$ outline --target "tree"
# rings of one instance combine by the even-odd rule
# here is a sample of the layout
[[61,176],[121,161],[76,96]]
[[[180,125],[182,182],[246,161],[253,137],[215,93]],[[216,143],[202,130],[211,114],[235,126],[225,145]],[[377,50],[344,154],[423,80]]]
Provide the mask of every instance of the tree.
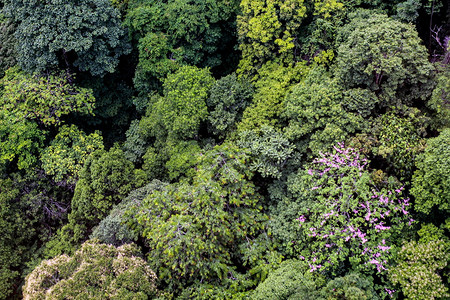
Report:
[[61,187],[53,186],[51,181],[40,171],[34,172],[31,168],[25,175],[9,172],[8,177],[0,179],[0,229],[2,233],[0,237],[0,299],[7,299],[14,298],[13,293],[17,293],[26,271],[27,265],[32,257],[37,253],[40,246],[47,241],[66,218],[69,203],[63,201],[72,195]]
[[415,163],[417,156],[425,149],[425,139],[423,138],[426,133],[426,128],[427,119],[418,109],[405,107],[401,108],[394,108],[373,121],[373,126],[371,131],[374,132],[379,143],[377,146],[372,148],[373,153],[380,156],[387,160],[386,171],[389,171],[403,181],[410,181],[414,168]]
[[283,109],[283,101],[285,97],[291,90],[294,85],[299,82],[308,71],[308,67],[301,63],[294,64],[287,66],[272,62],[266,62],[258,71],[258,75],[254,77],[254,85],[256,89],[252,102],[245,110],[243,114],[242,120],[238,125],[238,131],[258,129],[263,125],[280,127],[280,119]]
[[298,145],[298,151],[305,153],[311,150],[313,154],[317,154],[321,151],[328,149],[337,142],[345,140],[347,136],[360,130],[364,127],[364,121],[361,116],[346,111],[340,101],[342,97],[342,93],[335,79],[330,78],[322,67],[317,67],[309,73],[306,79],[302,81],[293,88],[291,93],[287,95],[283,103],[284,107],[283,116],[288,120],[288,125],[285,129],[285,133],[287,137]]
[[394,104],[397,99],[407,104],[416,99],[424,100],[430,95],[432,87],[430,75],[433,71],[433,67],[428,61],[428,54],[413,26],[396,21],[384,15],[362,10],[350,15],[352,19],[350,23],[343,27],[340,31],[338,40],[340,44],[337,55],[336,77],[344,88],[362,88],[371,90],[387,104]]
[[271,272],[266,280],[259,284],[252,295],[252,299],[258,300],[295,299],[317,298],[318,295],[317,290],[318,287],[312,274],[308,269],[306,262],[295,260],[285,260],[275,271]]
[[214,79],[211,75],[208,69],[200,69],[196,67],[184,66],[175,73],[168,76],[164,83],[164,96],[156,98],[156,101],[148,110],[147,116],[141,122],[142,130],[149,131],[156,131],[160,125],[165,129],[170,139],[191,139],[196,137],[202,121],[206,120],[208,113],[206,103],[210,89],[214,83]]
[[[393,187],[388,184],[384,187],[376,186],[373,182],[370,174],[366,169],[368,161],[352,148],[345,148],[343,144],[334,147],[333,153],[325,153],[315,160],[309,169],[299,171],[298,178],[292,178],[289,184],[291,190],[302,198],[291,201],[299,202],[297,216],[297,239],[285,241],[285,245],[296,255],[300,255],[308,262],[311,272],[318,270],[326,272],[335,271],[348,264],[355,270],[371,270],[376,269],[377,273],[384,273],[388,266],[395,239],[404,227],[413,222],[409,212],[409,199],[400,197],[404,187]],[[287,223],[283,226],[292,226],[293,223]],[[287,236],[279,235],[283,240]],[[281,229],[276,230],[282,233]]]
[[293,61],[296,45],[296,38],[297,32],[306,13],[306,8],[303,0],[276,1],[256,0],[243,0],[240,5],[242,12],[237,19],[238,35],[239,47],[242,52],[242,58],[239,64],[239,73],[253,75],[264,64],[270,61],[274,62],[276,61],[280,64]]
[[87,298],[92,299],[152,299],[157,293],[155,282],[157,278],[155,274],[141,257],[139,251],[135,245],[127,244],[117,248],[111,245],[104,245],[95,240],[85,242],[79,250],[75,252],[73,256],[63,255],[42,262],[27,276],[23,290],[23,299],[44,299],[48,298],[63,299]]
[[30,240],[35,237],[35,231],[33,228],[33,222],[27,218],[24,218],[22,208],[17,202],[18,197],[20,200],[20,191],[11,179],[0,179],[0,229],[2,233],[0,237],[0,298],[7,299],[13,292],[17,283],[18,278],[20,278],[23,261],[27,259],[29,255]]
[[271,177],[280,178],[284,167],[287,161],[293,154],[294,147],[282,133],[276,131],[273,127],[267,126],[262,126],[260,132],[252,131],[245,131],[239,134],[238,146],[248,149],[250,154],[252,163],[250,164],[249,168],[254,171],[258,171],[263,177]]
[[438,272],[447,266],[449,254],[449,244],[441,240],[435,240],[427,243],[418,243],[414,241],[407,243],[402,247],[397,256],[397,265],[389,271],[390,280],[394,283],[400,285],[403,293],[407,298],[422,299],[433,299],[445,297],[449,297],[448,289]]
[[31,73],[57,69],[59,66],[72,71],[76,68],[81,71],[89,72],[93,75],[103,75],[107,72],[113,73],[121,55],[129,53],[130,49],[125,40],[125,31],[121,25],[119,12],[112,6],[110,0],[80,0],[76,2],[66,0],[62,1],[56,0],[43,1],[31,0],[24,0],[14,1],[7,1],[5,10],[19,24],[15,35],[18,42],[18,62],[22,69]]
[[98,239],[103,243],[112,244],[116,246],[120,246],[127,243],[136,242],[139,236],[134,229],[134,232],[126,222],[127,219],[126,212],[134,207],[141,205],[142,201],[155,191],[161,191],[169,184],[154,179],[153,181],[141,188],[134,190],[123,200],[110,211],[109,215],[100,222],[98,226],[95,227],[91,235],[91,238]]
[[186,287],[197,281],[218,286],[231,275],[237,273],[235,265],[243,256],[240,244],[245,248],[251,247],[252,239],[262,230],[267,219],[260,211],[259,196],[254,185],[249,180],[251,173],[246,166],[247,155],[234,146],[224,144],[200,155],[195,176],[192,183],[171,184],[159,191],[155,191],[128,213],[128,222],[144,237],[149,249],[148,257],[151,264],[173,291],[179,291],[182,286]]
[[139,59],[134,80],[135,86],[141,94],[145,95],[152,89],[159,89],[161,83],[167,75],[174,72],[182,65],[193,65],[203,68],[231,69],[225,63],[233,60],[236,54],[234,49],[235,33],[235,16],[239,8],[239,1],[196,0],[192,1],[176,0],[159,1],[147,0],[143,1],[137,0],[130,0],[129,8],[125,23],[129,27],[131,37],[136,41],[139,52]]
[[98,150],[90,154],[86,160],[79,174],[79,179],[75,187],[74,195],[72,201],[72,210],[69,216],[70,221],[86,226],[88,231],[102,219],[107,216],[112,207],[120,202],[133,189],[134,169],[133,164],[129,161],[125,159],[123,152],[119,148],[115,147],[108,151],[102,150]]
[[25,170],[31,168],[37,164],[39,152],[43,149],[46,131],[40,130],[37,124],[27,120],[16,119],[2,110],[0,113],[0,165],[6,165],[12,162],[14,163],[13,169],[17,168]]
[[437,209],[448,213],[449,207],[450,191],[448,187],[450,186],[450,149],[448,146],[450,142],[450,129],[448,128],[442,131],[438,137],[429,139],[424,152],[417,158],[416,163],[417,170],[414,173],[411,184],[411,193],[415,198],[415,210],[428,214]]
[[6,75],[0,82],[3,87],[1,96],[2,104],[0,105],[1,109],[6,111],[15,118],[22,119],[34,120],[46,126],[53,125],[58,125],[63,122],[62,117],[71,113],[92,114],[94,106],[95,99],[90,89],[82,88],[70,83],[67,77],[61,74],[41,76],[27,74],[17,68],[13,68],[6,71]]
[[251,102],[254,91],[253,85],[246,80],[239,80],[234,72],[233,74],[223,77],[215,82],[210,91],[210,95],[206,102],[209,112],[208,120],[211,127],[210,129],[212,133],[222,138],[228,135],[235,130],[236,125],[242,118],[242,114],[244,110]]
[[52,176],[56,182],[62,183],[74,187],[78,179],[78,175],[89,154],[97,150],[103,149],[103,140],[100,131],[87,135],[74,125],[69,126],[64,125],[59,128],[59,132],[51,142],[49,146],[42,151],[41,157],[42,167],[47,174]]

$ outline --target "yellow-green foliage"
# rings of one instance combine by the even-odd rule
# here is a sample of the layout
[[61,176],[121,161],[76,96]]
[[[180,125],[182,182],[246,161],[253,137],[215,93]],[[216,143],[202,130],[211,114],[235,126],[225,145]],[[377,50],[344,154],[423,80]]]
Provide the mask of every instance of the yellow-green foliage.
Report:
[[117,248],[111,245],[101,244],[94,240],[85,242],[80,249],[73,256],[63,255],[42,262],[27,276],[23,290],[23,299],[28,300],[53,299],[114,299],[118,300],[125,299],[150,299],[156,296],[157,289],[155,283],[157,276],[140,256],[136,246],[132,244],[127,244]]
[[0,102],[0,109],[6,111],[15,118],[35,120],[46,125],[57,125],[61,124],[63,116],[73,112],[84,114],[93,114],[93,111],[95,99],[93,95],[92,90],[78,87],[70,83],[66,76],[57,74],[45,76],[29,75],[21,71],[17,68],[8,69],[4,78],[0,82],[0,86],[4,88]]
[[268,125],[278,127],[280,123],[280,116],[283,108],[282,103],[285,97],[290,91],[293,85],[299,82],[308,72],[309,68],[304,63],[299,63],[286,67],[280,64],[272,62],[268,62],[258,70],[258,74],[255,78],[255,84],[256,92],[253,99],[253,103],[244,111],[241,123],[238,124],[238,131],[258,129],[264,125]]
[[103,139],[100,132],[98,131],[88,135],[74,125],[69,126],[63,125],[59,130],[59,132],[47,148],[43,152],[41,158],[43,168],[48,175],[52,175],[57,182],[65,181],[69,184],[75,184],[78,178],[78,174],[87,158],[89,154],[96,150],[103,149]]
[[274,59],[283,62],[291,62],[294,56],[293,51],[295,47],[295,41],[297,32],[306,13],[306,8],[303,0],[242,0],[240,5],[242,12],[237,18],[239,46],[242,53],[242,58],[239,65],[239,73],[244,74],[252,74],[265,63]]

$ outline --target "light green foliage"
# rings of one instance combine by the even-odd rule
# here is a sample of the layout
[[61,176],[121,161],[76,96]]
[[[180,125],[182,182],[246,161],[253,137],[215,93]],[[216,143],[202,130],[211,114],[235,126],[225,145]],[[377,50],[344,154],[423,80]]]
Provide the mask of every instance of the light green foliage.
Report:
[[36,123],[22,119],[17,119],[1,110],[0,115],[0,166],[10,162],[13,162],[17,164],[17,168],[26,170],[36,165],[38,158],[38,153],[43,149],[46,131],[40,130]]
[[254,84],[256,91],[252,103],[244,112],[242,120],[238,125],[238,131],[258,129],[261,125],[267,125],[279,127],[280,123],[279,119],[283,108],[282,103],[285,97],[290,91],[293,85],[299,82],[309,70],[303,63],[299,63],[285,67],[277,63],[268,62],[259,69]]
[[418,109],[405,107],[402,109],[394,109],[374,120],[374,130],[380,144],[372,149],[376,154],[387,160],[388,164],[387,171],[391,171],[403,180],[410,180],[414,168],[415,158],[425,149],[425,140],[423,137],[426,133],[425,127],[426,119]]
[[188,139],[196,137],[201,122],[207,119],[208,113],[206,104],[206,100],[209,95],[209,91],[215,81],[208,69],[200,69],[196,67],[186,66],[181,68],[174,74],[169,75],[164,82],[164,96],[159,98],[148,110],[149,113],[146,127],[151,127],[151,130],[155,130],[160,123],[168,133],[170,138],[175,138]]
[[188,178],[192,177],[194,170],[192,169],[196,162],[196,155],[202,150],[196,141],[190,140],[192,141],[181,141],[174,144],[168,142],[167,148],[168,154],[170,158],[165,165],[168,172],[169,178],[172,180],[176,179],[184,175],[188,177]]
[[139,250],[132,243],[117,248],[111,245],[100,244],[96,240],[85,242],[80,249],[72,256],[62,255],[49,260],[45,260],[28,275],[23,290],[23,298],[28,300],[37,299],[147,299],[155,297],[157,292],[155,283],[157,276],[140,256]]
[[[432,95],[427,104],[427,106],[433,110],[435,114],[433,125],[433,127],[440,129],[450,127],[450,66],[447,66],[442,72],[437,74],[437,78],[436,79],[437,83]],[[450,42],[449,44],[449,48],[446,55],[450,58]]]
[[63,116],[76,112],[82,114],[92,114],[94,106],[95,99],[90,89],[78,87],[70,83],[68,78],[64,75],[47,75],[45,76],[29,75],[15,68],[12,68],[6,71],[6,75],[0,82],[3,87],[0,108],[7,111],[11,115],[18,119],[25,119],[34,120],[47,126],[61,124]]
[[145,239],[150,249],[148,257],[151,264],[174,292],[182,286],[187,286],[197,280],[205,283],[221,282],[234,273],[233,261],[239,261],[242,254],[238,252],[237,246],[241,243],[251,243],[252,237],[256,236],[263,227],[266,217],[260,213],[259,198],[254,185],[249,181],[251,174],[246,164],[248,157],[239,149],[234,146],[224,144],[200,155],[195,176],[191,184],[174,184],[153,193],[132,210],[129,213],[132,228],[136,228]]
[[317,154],[321,151],[328,149],[337,141],[344,141],[348,135],[354,133],[358,130],[363,128],[364,121],[361,116],[351,113],[345,111],[340,102],[343,96],[335,80],[331,78],[324,72],[323,68],[316,68],[310,72],[306,79],[302,81],[292,89],[292,92],[286,96],[284,103],[284,115],[288,121],[288,125],[285,130],[286,136],[291,140],[297,143],[301,142],[299,149],[302,153],[310,150],[313,154]]
[[40,72],[58,68],[61,60],[63,67],[70,69],[75,67],[82,71],[89,72],[93,75],[103,75],[107,72],[111,73],[115,70],[120,56],[129,52],[130,50],[124,39],[125,31],[121,26],[119,13],[111,4],[110,0],[79,0],[75,2],[68,0],[49,0],[45,1],[31,0],[8,1],[5,10],[19,23],[16,33],[16,38],[18,42],[18,63],[27,72]]
[[284,167],[287,161],[293,153],[294,147],[282,133],[277,131],[272,127],[266,126],[262,126],[259,132],[255,131],[245,131],[239,134],[238,146],[242,148],[247,148],[249,151],[252,163],[250,165],[250,170],[257,171],[264,177],[271,177],[280,178]]
[[223,138],[235,130],[236,124],[241,121],[243,111],[251,102],[254,92],[253,86],[246,79],[239,80],[234,73],[220,79],[215,82],[210,91],[210,95],[206,102],[209,112],[208,120],[213,134]]
[[125,212],[141,204],[144,199],[156,190],[161,191],[167,186],[167,184],[158,180],[154,180],[142,188],[140,188],[132,191],[128,196],[112,209],[108,216],[101,221],[98,226],[95,227],[90,237],[98,239],[102,242],[107,244],[111,244],[118,246],[138,240],[138,235],[126,223]]
[[404,245],[397,256],[397,265],[389,271],[389,277],[392,282],[400,285],[403,293],[408,299],[434,299],[444,297],[449,297],[448,289],[440,276],[439,271],[446,267],[449,259],[449,244],[440,239],[426,243],[419,243],[412,241]]
[[310,272],[306,263],[302,261],[292,260],[286,260],[281,264],[279,268],[269,274],[268,278],[259,285],[251,296],[251,299],[260,300],[273,300],[284,299],[288,300],[301,299],[317,299],[318,295],[317,290],[317,284],[316,284],[312,273]]
[[98,131],[88,135],[74,125],[69,126],[64,125],[59,128],[59,131],[48,147],[43,150],[41,157],[42,167],[47,174],[52,176],[56,182],[65,182],[66,184],[74,186],[78,178],[78,174],[87,158],[89,154],[97,150],[103,149],[103,139],[100,132]]
[[4,77],[4,72],[9,68],[14,66],[16,63],[17,54],[16,51],[16,40],[14,37],[14,33],[16,29],[16,26],[11,20],[3,18],[0,10],[0,42],[1,40],[0,47],[0,78]]
[[414,99],[420,99],[424,100],[430,95],[432,86],[430,82],[433,66],[427,61],[428,54],[413,26],[396,21],[384,15],[374,13],[370,11],[360,11],[352,16],[352,21],[341,29],[339,42],[341,43],[338,50],[337,57],[336,75],[341,85],[345,88],[364,88],[373,91],[387,103],[394,103],[397,99],[406,103],[410,102]]
[[329,18],[333,15],[344,9],[344,3],[343,3],[339,0],[314,0],[314,15],[319,15],[325,19]]
[[289,0],[285,1],[277,0],[242,0],[240,5],[241,7],[241,13],[237,19],[239,47],[242,52],[242,58],[239,64],[239,74],[245,74],[254,75],[257,70],[268,61],[278,61],[280,64],[293,62],[296,45],[295,40],[296,40],[297,32],[306,13],[306,8],[303,0]]
[[417,158],[416,165],[417,169],[413,176],[412,181],[411,193],[415,198],[415,210],[424,213],[429,213],[436,208],[445,212],[449,211],[450,189],[450,129],[447,128],[442,131],[438,137],[427,140],[427,145],[425,151]]
[[79,174],[79,179],[76,185],[72,202],[72,211],[69,216],[70,221],[79,225],[86,225],[88,229],[96,224],[108,214],[113,205],[117,204],[133,189],[134,171],[133,163],[125,159],[123,152],[119,148],[115,147],[107,151],[101,149],[90,154]]

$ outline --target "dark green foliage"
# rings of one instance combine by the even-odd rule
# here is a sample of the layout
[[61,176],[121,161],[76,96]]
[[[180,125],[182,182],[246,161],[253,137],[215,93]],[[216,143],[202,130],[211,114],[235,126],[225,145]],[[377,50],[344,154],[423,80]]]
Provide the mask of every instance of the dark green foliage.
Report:
[[449,187],[450,183],[450,129],[447,128],[442,131],[438,137],[427,140],[427,146],[423,154],[418,157],[416,163],[417,171],[413,174],[411,193],[415,198],[415,210],[425,213],[429,213],[434,209],[442,210],[448,213],[449,207],[450,191]]
[[279,178],[287,161],[293,153],[294,147],[282,133],[277,131],[272,127],[263,125],[259,132],[255,131],[245,131],[240,134],[238,144],[240,147],[248,149],[250,154],[252,163],[250,165],[250,169],[258,172],[264,177],[272,177]]
[[120,56],[129,52],[130,50],[124,39],[125,31],[121,26],[118,11],[113,8],[109,0],[79,0],[75,3],[68,0],[49,0],[45,1],[33,0],[8,0],[5,9],[14,19],[19,24],[15,35],[18,42],[18,62],[21,67],[28,72],[40,72],[55,69],[60,66],[70,69],[76,68],[81,71],[89,72],[93,75],[103,75],[107,72],[111,73],[115,70]]
[[28,170],[28,175],[11,174],[9,178],[0,179],[0,229],[2,233],[0,237],[0,299],[11,299],[7,296],[16,292],[24,275],[25,264],[39,247],[45,242],[61,223],[65,219],[68,206],[62,199],[70,197],[70,193],[58,187],[52,186],[52,182],[41,173]]
[[23,298],[28,300],[37,299],[118,299],[151,299],[156,296],[157,291],[155,283],[157,276],[140,256],[140,252],[134,244],[128,244],[117,248],[111,245],[101,244],[94,240],[86,242],[82,245],[81,249],[75,252],[73,256],[62,255],[42,262],[27,276],[23,292]]
[[131,37],[136,41],[139,54],[139,59],[134,80],[136,89],[144,95],[152,89],[159,89],[161,83],[167,75],[174,72],[181,66],[186,64],[201,67],[216,67],[225,68],[220,65],[230,60],[229,56],[236,54],[232,44],[235,39],[234,19],[240,2],[235,0],[230,1],[202,0],[187,1],[181,0],[158,1],[150,0],[130,0],[129,9],[125,23],[129,27]]
[[427,59],[427,52],[413,26],[396,21],[384,15],[374,13],[370,11],[360,11],[352,16],[352,21],[340,30],[340,44],[337,55],[336,75],[341,85],[345,88],[364,88],[372,91],[382,98],[384,104],[394,103],[401,101],[408,103],[415,99],[425,99],[430,95],[432,87],[430,81],[433,68]]
[[211,126],[212,133],[223,138],[235,130],[236,124],[241,120],[243,111],[251,102],[254,91],[254,89],[250,83],[244,79],[240,81],[234,73],[220,79],[215,82],[210,91],[210,95],[206,102],[208,107],[209,113],[208,120]]
[[20,191],[11,179],[0,179],[0,229],[2,233],[0,236],[0,299],[6,299],[12,293],[17,280],[20,275],[20,271],[23,266],[23,260],[29,256],[30,239],[36,235],[32,225],[33,221],[24,216],[21,205],[17,201],[20,197]]
[[418,11],[421,7],[421,1],[417,0],[407,0],[398,4],[397,5],[397,11],[396,18],[397,18],[402,21],[409,23],[415,23],[419,15],[419,11]]
[[0,44],[0,78],[4,77],[4,72],[9,68],[14,66],[16,63],[17,54],[16,51],[16,40],[14,36],[14,33],[16,29],[16,25],[9,19],[3,18],[0,11],[0,39],[1,43]]

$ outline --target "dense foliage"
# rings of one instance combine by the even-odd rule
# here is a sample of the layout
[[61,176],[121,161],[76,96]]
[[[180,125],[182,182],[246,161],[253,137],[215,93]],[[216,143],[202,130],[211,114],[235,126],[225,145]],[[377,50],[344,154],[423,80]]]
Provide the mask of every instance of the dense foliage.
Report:
[[95,0],[0,0],[0,299],[388,299],[444,299],[449,297],[450,101],[450,3],[442,0]]

